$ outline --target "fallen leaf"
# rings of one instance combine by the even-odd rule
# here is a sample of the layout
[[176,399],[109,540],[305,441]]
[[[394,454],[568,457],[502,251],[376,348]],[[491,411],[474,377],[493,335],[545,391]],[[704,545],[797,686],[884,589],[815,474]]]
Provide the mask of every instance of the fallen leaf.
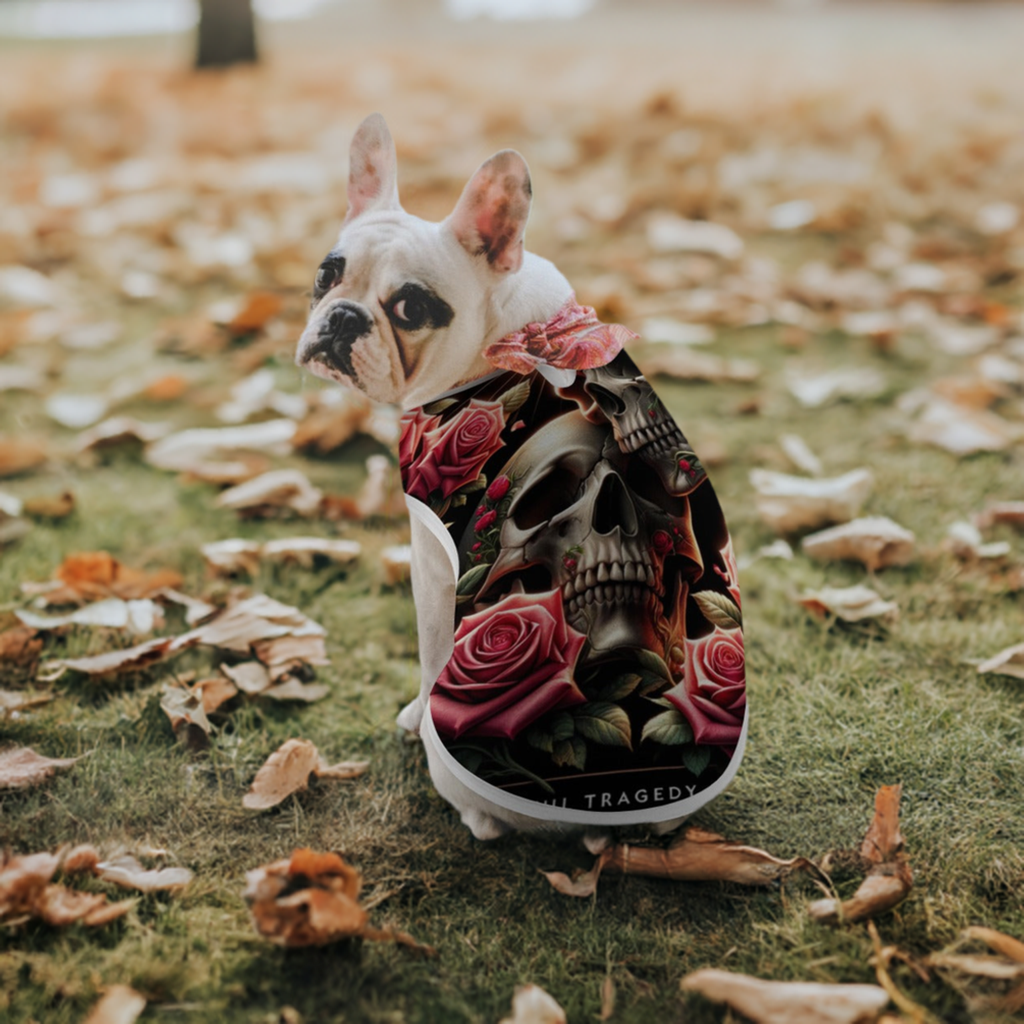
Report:
[[258,772],[248,792],[243,798],[243,806],[249,809],[262,810],[276,806],[293,793],[306,790],[311,776],[348,779],[356,777],[365,771],[370,762],[349,762],[331,767],[325,764],[314,744],[305,740],[291,739],[278,748]]
[[803,438],[795,434],[782,434],[779,439],[780,447],[795,467],[813,476],[820,476],[823,471],[821,460],[814,453]]
[[832,522],[846,522],[857,515],[874,489],[874,477],[868,469],[860,468],[835,478],[810,478],[793,476],[763,469],[750,470],[750,480],[755,490],[755,503],[759,514],[766,525],[781,533],[789,533],[804,528],[815,527]]
[[262,329],[266,323],[280,312],[283,302],[280,296],[267,292],[254,292],[246,297],[244,303],[225,325],[232,334],[240,335],[253,332]]
[[177,687],[168,687],[164,691],[160,701],[161,710],[167,715],[175,735],[182,744],[195,751],[208,749],[211,725],[206,716],[202,696],[189,690]]
[[883,988],[873,985],[767,981],[748,976],[715,969],[703,969],[686,976],[680,983],[682,990],[696,992],[715,1002],[725,1003],[758,1024],[865,1024],[874,1020],[889,1001],[889,995]]
[[943,953],[935,953],[925,958],[924,963],[929,967],[950,969],[963,973],[1000,980],[1009,980],[1024,976],[1024,964],[1016,963],[999,957]]
[[16,610],[15,614],[23,624],[41,632],[50,631],[72,625],[77,625],[113,629],[124,629],[134,634],[141,635],[152,633],[155,628],[163,625],[163,611],[156,603],[148,599],[126,601],[119,598],[110,598],[85,606],[65,615],[45,615],[23,610]]
[[117,597],[126,601],[147,598],[166,588],[174,588],[180,585],[182,577],[177,571],[166,568],[148,572],[127,566],[106,551],[76,552],[66,557],[54,574],[54,579],[64,585],[44,592],[46,604],[69,604],[109,597]]
[[215,501],[216,507],[231,509],[249,516],[265,516],[280,510],[290,510],[304,517],[312,517],[318,513],[323,493],[312,485],[304,473],[296,469],[281,469],[267,472],[222,492]]
[[329,694],[330,688],[321,684],[306,684],[293,677],[287,676],[284,681],[271,686],[260,693],[260,697],[281,701],[298,701],[306,703],[311,703],[322,699]]
[[126,416],[117,416],[104,420],[78,435],[76,442],[76,450],[80,452],[104,450],[127,444],[143,445],[152,443],[167,435],[171,428],[168,423],[145,422]]
[[884,374],[874,368],[849,366],[820,372],[790,370],[786,375],[787,388],[804,408],[819,408],[831,400],[838,398],[874,398],[884,393],[888,385]]
[[185,609],[185,620],[188,625],[195,625],[211,617],[219,611],[217,607],[199,599],[188,596],[172,588],[163,588],[156,592],[153,596],[162,600],[181,607]]
[[11,855],[0,852],[0,921],[30,915],[36,902],[57,871],[59,860],[57,856],[45,852],[29,855]]
[[252,918],[258,932],[276,944],[289,947],[318,946],[356,936],[381,941],[394,941],[430,956],[437,955],[430,947],[421,945],[405,933],[388,929],[377,929],[369,926],[367,911],[357,902],[362,882],[359,872],[333,853],[317,853],[308,848],[295,850],[290,857],[246,872],[247,884],[243,896],[249,904]]
[[805,590],[797,602],[821,619],[831,614],[844,621],[853,622],[876,618],[885,621],[892,621],[898,617],[899,611],[897,603],[883,600],[875,591],[862,584],[843,588],[824,587],[817,590]]
[[553,997],[539,986],[529,984],[516,987],[512,1002],[512,1016],[501,1019],[500,1024],[566,1024],[567,1018],[565,1012]]
[[567,895],[582,897],[593,895],[602,872],[633,874],[671,879],[677,881],[729,881],[747,885],[768,884],[794,871],[803,870],[817,873],[815,866],[804,857],[782,860],[760,849],[733,843],[716,834],[692,825],[676,837],[668,848],[632,846],[625,844],[610,846],[601,853],[593,869],[573,880],[558,872],[542,872],[557,890]]
[[390,586],[394,586],[409,580],[411,576],[411,545],[398,545],[386,548],[381,551],[380,558],[384,573],[385,582]]
[[127,985],[114,985],[109,988],[101,999],[93,1008],[84,1024],[134,1024],[145,1008],[147,999]]
[[986,529],[998,524],[1005,524],[1014,526],[1020,529],[1024,529],[1024,501],[1006,501],[991,503],[980,513],[974,517],[974,524],[980,529]]
[[962,560],[971,560],[1000,558],[1009,554],[1011,549],[1009,542],[983,543],[980,531],[973,523],[959,520],[948,527],[944,546]]
[[324,638],[325,629],[293,607],[277,601],[263,594],[257,594],[230,605],[216,616],[178,639],[179,643],[187,639],[192,642],[249,654],[253,645],[260,641],[291,636]]
[[659,253],[692,252],[713,255],[728,260],[734,260],[743,255],[744,242],[731,228],[708,221],[687,220],[673,213],[659,211],[652,214],[647,223],[647,242],[652,251]]
[[304,635],[302,636],[284,636],[271,639],[256,641],[253,645],[253,651],[258,659],[268,668],[272,680],[276,682],[284,676],[304,672],[306,666],[321,666],[329,664],[323,635]]
[[108,413],[109,401],[105,396],[88,394],[56,393],[47,398],[44,404],[46,414],[62,426],[79,430],[97,423]]
[[94,869],[94,874],[101,879],[123,887],[146,893],[160,891],[176,891],[185,887],[192,879],[192,872],[182,867],[172,867],[147,870],[133,855],[125,854],[112,859],[97,863]]
[[806,554],[816,560],[846,560],[859,561],[871,572],[883,567],[908,565],[915,558],[916,539],[913,533],[885,517],[865,517],[806,536],[802,539],[801,546]]
[[0,751],[0,790],[30,788],[43,782],[53,775],[58,769],[73,766],[80,758],[53,759],[41,756],[29,747],[18,747]]
[[364,429],[372,413],[372,405],[366,396],[352,388],[340,388],[316,393],[317,405],[298,425],[291,439],[294,450],[325,456],[343,446]]
[[0,712],[8,714],[44,704],[53,700],[55,695],[51,692],[35,691],[12,691],[0,689]]
[[1024,943],[1020,940],[990,928],[979,926],[971,926],[964,930],[963,934],[964,938],[981,941],[997,952],[1020,964],[1024,964]]
[[273,562],[295,563],[305,568],[313,568],[317,563],[326,562],[338,565],[349,564],[361,555],[361,545],[357,541],[311,537],[294,537],[269,541],[262,545],[261,556]]
[[82,844],[73,848],[63,855],[60,866],[62,871],[67,874],[86,873],[91,873],[100,860],[99,852],[90,844]]
[[936,397],[925,404],[917,420],[911,424],[907,431],[908,438],[916,443],[933,445],[960,456],[986,451],[1002,451],[1014,444],[1024,435],[1024,429],[987,410],[968,409]]
[[270,687],[272,681],[268,669],[260,661],[250,661],[234,665],[222,664],[220,668],[222,673],[242,692],[252,695],[258,694]]
[[1008,676],[1024,680],[1024,642],[1004,649],[978,665],[977,671],[982,674],[994,674]]
[[73,492],[65,491],[60,494],[48,497],[39,497],[26,500],[24,504],[24,513],[32,518],[57,520],[65,518],[73,513],[76,507],[76,502]]
[[39,681],[52,682],[64,675],[68,670],[95,677],[139,671],[176,654],[197,642],[194,637],[185,634],[180,637],[159,637],[129,648],[107,652],[98,655],[49,661],[40,666]]
[[237,696],[239,689],[230,679],[220,676],[198,681],[189,688],[193,693],[197,694],[202,702],[203,711],[208,715],[215,713],[223,705]]
[[676,379],[706,381],[714,383],[751,383],[757,380],[762,372],[758,363],[748,359],[715,356],[680,346],[670,348],[662,347],[646,351],[641,360],[644,372],[650,376],[659,374]]
[[[250,424],[220,428],[195,428],[171,434],[148,446],[145,453],[146,461],[159,469],[190,473],[201,477],[214,471],[224,474],[229,471],[246,473],[249,468],[243,459],[237,458],[238,453],[253,453],[285,456],[290,450],[290,443],[297,426],[291,419],[282,418]],[[245,479],[254,475],[251,471]]]
[[231,538],[202,545],[200,551],[207,566],[214,574],[231,576],[241,574],[254,575],[258,572],[262,547],[262,543],[236,538]]
[[37,630],[23,625],[20,625],[0,632],[0,678],[20,678],[33,675],[43,647],[43,641]]
[[601,1007],[599,1017],[600,1020],[607,1021],[611,1019],[614,1013],[616,1000],[616,991],[614,981],[611,975],[607,975],[602,983],[601,990]]
[[25,438],[14,438],[0,435],[0,478],[18,475],[36,468],[46,462],[49,456],[45,445],[41,442]]
[[855,922],[880,915],[894,908],[908,896],[913,884],[912,872],[903,852],[903,839],[899,827],[899,809],[901,785],[880,787],[876,794],[874,816],[860,848],[860,856],[872,866],[867,876],[850,899],[843,901],[831,898],[822,899],[810,904],[809,911],[811,917],[820,922],[832,924],[842,921]]
[[142,391],[142,395],[147,399],[154,402],[171,402],[176,401],[184,395],[189,385],[188,380],[179,374],[164,374],[146,384]]

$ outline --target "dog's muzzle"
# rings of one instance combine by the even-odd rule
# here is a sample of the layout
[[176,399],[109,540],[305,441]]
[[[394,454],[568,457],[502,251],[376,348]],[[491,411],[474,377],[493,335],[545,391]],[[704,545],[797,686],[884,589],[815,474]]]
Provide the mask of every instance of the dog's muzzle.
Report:
[[328,309],[319,324],[316,340],[306,356],[306,361],[317,360],[351,378],[355,377],[352,359],[352,349],[356,342],[372,331],[373,323],[368,314],[355,304],[340,300]]

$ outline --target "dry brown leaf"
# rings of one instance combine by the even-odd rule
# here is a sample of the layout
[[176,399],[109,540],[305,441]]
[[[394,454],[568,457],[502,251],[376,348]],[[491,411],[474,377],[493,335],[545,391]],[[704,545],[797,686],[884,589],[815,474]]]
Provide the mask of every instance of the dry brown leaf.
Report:
[[927,444],[939,447],[960,456],[986,451],[1003,451],[1015,444],[1024,434],[1023,428],[989,411],[973,409],[957,405],[937,397],[925,404],[920,415],[907,431],[908,438],[916,443]]
[[642,875],[682,881],[729,881],[747,885],[768,884],[797,870],[806,870],[816,874],[818,870],[807,858],[779,859],[760,849],[733,843],[714,833],[692,825],[676,837],[668,848],[631,846],[624,844],[609,847],[600,854],[592,870],[572,880],[560,872],[542,872],[557,891],[576,897],[585,897],[593,895],[602,872]]
[[128,416],[117,416],[104,420],[78,435],[76,449],[80,452],[105,450],[127,444],[143,445],[155,442],[169,433],[170,425],[166,423],[143,422]]
[[182,582],[181,573],[165,568],[149,572],[126,566],[107,551],[77,552],[66,557],[54,573],[54,579],[63,585],[49,590],[43,595],[47,604],[74,604],[110,597],[118,597],[126,600],[150,597],[165,588],[177,588]]
[[260,661],[267,666],[272,680],[276,682],[287,675],[304,672],[307,666],[321,666],[329,664],[324,637],[319,635],[305,635],[301,636],[287,636],[257,641],[253,645],[253,652]]
[[225,325],[232,334],[240,335],[253,332],[262,329],[266,323],[280,312],[284,301],[280,296],[267,292],[254,292],[246,297],[243,305]]
[[748,359],[719,357],[708,353],[699,352],[680,346],[671,348],[661,347],[653,351],[647,349],[641,360],[644,372],[650,376],[663,375],[676,379],[706,381],[717,383],[733,382],[740,383],[752,383],[760,377],[761,371],[760,364]]
[[1010,980],[1024,976],[1024,964],[1017,963],[998,957],[977,955],[937,953],[927,957],[923,962],[929,967],[950,969],[963,973],[1000,980]]
[[239,473],[246,474],[243,478],[248,479],[254,475],[240,453],[254,453],[258,455],[288,455],[296,426],[291,419],[281,418],[256,423],[220,428],[195,428],[171,434],[146,447],[145,458],[150,464],[165,470],[189,473],[208,480],[213,472],[228,476]]
[[861,468],[835,478],[814,478],[798,477],[762,469],[753,469],[750,474],[750,480],[755,490],[755,503],[763,521],[779,533],[789,533],[803,528],[816,527],[832,522],[846,522],[857,515],[872,492],[874,485],[873,476],[869,470]]
[[0,632],[0,678],[29,676],[33,674],[43,647],[43,641],[35,629],[20,625]]
[[1020,679],[1024,679],[1024,642],[1004,649],[995,655],[978,665],[978,672],[984,674],[995,674],[1009,676]]
[[217,616],[178,639],[182,641],[187,638],[193,642],[248,654],[251,647],[259,641],[290,636],[323,638],[325,630],[294,607],[283,604],[263,594],[257,594],[230,605]]
[[879,371],[870,367],[838,367],[824,372],[802,371],[791,371],[786,374],[787,387],[791,394],[806,408],[818,408],[835,398],[873,398],[885,392],[887,385],[886,377]]
[[99,852],[90,844],[82,844],[73,848],[63,855],[60,866],[62,871],[67,874],[86,873],[91,873],[100,860]]
[[219,668],[238,689],[247,694],[253,695],[261,693],[271,686],[271,680],[269,670],[260,661],[250,661],[234,665],[222,664]]
[[500,1024],[566,1024],[567,1018],[565,1012],[553,997],[539,986],[529,984],[516,987],[512,1002],[512,1016],[501,1019]]
[[612,975],[607,975],[602,983],[601,990],[601,1007],[599,1017],[600,1020],[605,1021],[610,1020],[614,1013],[616,1000],[616,989]]
[[70,890],[63,886],[51,883],[45,887],[35,901],[32,910],[34,916],[55,927],[64,927],[85,919],[107,904],[107,897],[103,894],[86,893]]
[[899,827],[899,810],[901,785],[880,787],[876,794],[874,816],[860,848],[860,857],[873,865],[864,881],[850,899],[844,901],[828,898],[816,901],[808,908],[813,919],[826,923],[836,923],[841,920],[856,922],[883,914],[900,903],[909,895],[913,882],[912,872],[903,853],[903,839]]
[[219,676],[198,681],[190,687],[191,691],[199,696],[206,716],[215,713],[225,704],[237,696],[239,689],[230,679]]
[[980,513],[974,517],[974,523],[980,529],[986,529],[998,524],[1008,524],[1024,530],[1024,501],[1005,501],[991,503]]
[[259,933],[278,945],[294,947],[321,945],[356,936],[377,940],[398,942],[428,955],[437,955],[430,947],[420,945],[404,932],[375,929],[368,925],[367,911],[357,902],[361,884],[359,872],[333,853],[317,853],[308,848],[295,850],[290,859],[283,859],[247,872],[247,885],[243,895],[249,904],[254,923]]
[[898,618],[899,610],[895,602],[885,601],[875,591],[864,585],[857,585],[850,587],[840,588],[824,587],[817,590],[806,590],[796,601],[819,618],[825,618],[831,614],[844,621],[855,622],[871,619],[878,619],[888,622]]
[[0,478],[13,476],[27,472],[43,464],[49,458],[47,449],[43,442],[24,438],[11,437],[0,435]]
[[349,564],[361,555],[361,544],[356,541],[315,537],[295,537],[275,540],[264,543],[261,550],[262,557],[273,562],[294,563],[306,568],[312,568],[318,563],[327,562],[339,565]]
[[46,497],[40,497],[26,500],[24,504],[24,513],[31,518],[60,520],[74,513],[76,506],[76,502],[73,492],[65,491],[57,495]]
[[807,536],[802,539],[801,546],[807,555],[817,560],[849,560],[861,562],[870,571],[889,566],[905,566],[915,558],[916,539],[913,533],[885,517],[864,517]]
[[129,648],[79,658],[59,659],[47,662],[40,666],[38,679],[43,682],[53,682],[69,671],[78,672],[88,676],[97,677],[139,671],[176,654],[198,642],[190,633],[177,637],[159,637]]
[[16,919],[26,915],[31,915],[32,909],[57,870],[59,863],[59,857],[45,852],[36,854],[17,856],[8,856],[0,853],[0,920]]
[[202,545],[200,551],[208,569],[214,574],[228,576],[241,574],[254,575],[258,572],[262,547],[259,542],[235,538],[231,538]]
[[824,470],[821,461],[802,437],[796,434],[788,433],[780,436],[779,443],[785,455],[796,468],[812,476],[819,477]]
[[1001,558],[1009,554],[1011,549],[1008,542],[983,543],[980,531],[974,524],[964,521],[952,523],[947,529],[947,537],[942,545],[959,558],[970,561],[981,559]]
[[126,854],[96,864],[94,872],[99,878],[125,888],[133,889],[145,893],[159,891],[176,891],[185,887],[192,879],[192,872],[182,867],[172,867],[146,870],[133,855]]
[[304,791],[308,786],[310,777],[315,775],[330,778],[353,778],[363,773],[369,762],[350,762],[330,768],[324,763],[315,745],[308,741],[299,739],[291,739],[276,750],[258,772],[248,792],[243,798],[243,806],[249,809],[262,810],[276,806],[293,793]]
[[126,601],[120,598],[109,598],[83,606],[63,615],[44,615],[18,609],[15,613],[23,624],[39,631],[48,631],[62,628],[69,625],[76,625],[128,631],[138,635],[149,634],[164,623],[163,610],[150,599],[135,599]]
[[965,938],[981,941],[997,952],[1020,964],[1024,964],[1024,942],[996,930],[981,926],[971,926],[964,930],[963,934]]
[[290,510],[303,517],[312,517],[318,514],[323,495],[319,488],[313,486],[304,473],[296,469],[282,469],[271,471],[230,488],[219,495],[214,505],[219,508],[228,508],[247,516],[266,516],[282,510]]
[[50,692],[36,691],[12,691],[0,689],[0,713],[7,714],[46,704],[54,699],[54,694]]
[[175,735],[182,744],[195,751],[208,749],[211,725],[206,716],[202,696],[187,689],[176,687],[167,687],[160,700],[161,710],[167,715]]
[[367,397],[354,389],[344,388],[317,393],[318,407],[308,414],[298,425],[291,442],[295,450],[320,455],[326,455],[341,447],[364,429],[372,412],[372,405]]
[[715,1002],[725,1003],[758,1024],[863,1024],[874,1021],[889,1001],[889,995],[883,988],[873,985],[767,981],[749,976],[715,969],[703,969],[685,977],[681,982],[682,990],[696,992]]
[[114,985],[107,989],[103,997],[93,1008],[84,1024],[134,1024],[145,1008],[147,1000],[140,993],[125,985]]
[[259,696],[279,701],[298,701],[306,703],[311,703],[322,699],[328,695],[331,690],[326,685],[318,684],[305,684],[289,675],[283,681],[272,686],[261,692]]
[[73,766],[80,758],[53,759],[41,756],[29,747],[8,748],[0,754],[0,790],[30,788],[43,782],[54,774],[58,769]]
[[385,581],[388,585],[394,586],[409,580],[411,576],[411,545],[397,545],[383,549],[380,555]]

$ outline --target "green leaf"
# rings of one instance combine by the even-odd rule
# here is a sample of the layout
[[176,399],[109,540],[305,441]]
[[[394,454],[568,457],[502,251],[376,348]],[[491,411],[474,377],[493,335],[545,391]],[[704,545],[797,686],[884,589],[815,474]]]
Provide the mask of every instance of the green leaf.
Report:
[[636,673],[625,673],[596,688],[593,695],[598,699],[604,701],[618,701],[632,693],[643,680],[643,676]]
[[664,745],[680,745],[693,742],[693,735],[692,730],[685,718],[677,709],[674,708],[654,716],[644,724],[641,741],[650,739],[654,742]]
[[606,702],[595,702],[582,705],[574,711],[574,719],[577,732],[588,739],[604,745],[625,747],[631,750],[631,724],[627,713],[618,705]]
[[488,486],[488,480],[486,474],[480,474],[475,480],[462,486],[457,493],[463,496],[483,490]]
[[662,658],[653,652],[648,650],[639,650],[637,653],[637,658],[643,670],[651,674],[659,676],[665,681],[672,682],[672,677],[667,664]]
[[687,769],[697,777],[707,768],[710,761],[711,753],[710,749],[706,746],[698,746],[694,745],[684,749],[682,753],[682,760]]
[[490,563],[484,563],[473,567],[463,574],[457,583],[456,596],[470,596],[476,593],[491,567]]
[[713,624],[725,629],[733,629],[740,628],[742,624],[742,618],[740,610],[737,606],[728,596],[710,590],[696,593],[692,595],[707,620]]
[[527,731],[526,736],[526,740],[529,745],[535,748],[548,753],[553,753],[554,747],[554,737],[537,726],[534,726]]
[[459,507],[464,506],[467,502],[466,494],[462,493],[457,493],[451,497],[451,507]]
[[561,767],[572,767],[583,771],[586,761],[586,745],[580,737],[573,737],[572,739],[556,741],[554,750],[553,757],[554,763]]
[[648,672],[641,672],[641,684],[639,690],[639,695],[644,696],[662,689],[670,685],[670,681],[666,681],[662,676],[653,674]]
[[457,404],[457,399],[441,399],[424,406],[423,411],[428,415],[439,415],[449,408]]
[[530,393],[530,384],[525,379],[500,395],[497,400],[503,405],[506,419],[510,419],[526,402]]
[[575,724],[572,716],[565,712],[558,712],[551,718],[550,722],[546,723],[550,729],[553,737],[556,741],[563,740],[567,740],[573,736],[575,731]]

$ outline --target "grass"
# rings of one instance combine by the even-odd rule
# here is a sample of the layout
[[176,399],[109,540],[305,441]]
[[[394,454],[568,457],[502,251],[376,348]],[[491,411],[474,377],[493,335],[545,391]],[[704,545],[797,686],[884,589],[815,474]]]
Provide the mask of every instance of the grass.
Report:
[[[0,743],[29,744],[47,756],[89,755],[36,790],[0,794],[0,847],[23,854],[74,843],[164,847],[196,877],[180,896],[144,895],[126,918],[98,931],[38,925],[0,929],[0,1022],[80,1022],[105,985],[130,983],[150,1000],[142,1020],[264,1024],[292,1006],[308,1024],[491,1024],[507,1013],[514,985],[532,981],[553,993],[575,1023],[597,1018],[606,977],[617,987],[616,1024],[701,1024],[734,1018],[678,986],[685,973],[709,965],[776,979],[873,982],[871,939],[863,926],[826,927],[811,922],[805,908],[819,891],[801,876],[762,890],[607,875],[592,900],[572,900],[553,891],[537,870],[589,867],[593,859],[574,844],[519,836],[478,844],[431,786],[422,750],[395,730],[395,713],[418,690],[415,621],[409,590],[382,585],[376,552],[406,537],[404,525],[247,522],[213,506],[214,488],[182,482],[127,453],[91,467],[63,455],[39,474],[2,482],[22,498],[71,488],[79,510],[65,523],[42,523],[0,555],[0,629],[25,602],[19,584],[47,578],[70,551],[106,549],[132,566],[172,565],[185,575],[185,591],[223,596],[228,584],[206,578],[198,547],[215,539],[338,532],[363,542],[364,557],[348,571],[265,570],[247,584],[301,609],[326,627],[332,664],[318,673],[331,695],[312,707],[246,703],[230,714],[203,755],[179,747],[157,703],[163,684],[177,673],[214,667],[208,654],[196,652],[111,684],[61,679],[54,703],[0,722]],[[866,581],[901,607],[892,630],[819,625],[791,599],[805,587],[865,581],[853,565],[758,559],[741,572],[752,722],[746,757],[733,784],[695,823],[786,857],[857,848],[870,819],[877,786],[903,783],[902,828],[916,883],[908,901],[877,922],[882,940],[917,958],[953,943],[965,925],[981,924],[1024,938],[1024,729],[1019,681],[976,674],[975,663],[1022,638],[1024,600],[982,567],[961,564],[939,546],[947,526],[997,498],[1021,498],[1024,452],[961,459],[905,441],[895,396],[964,368],[909,334],[888,354],[834,331],[810,337],[804,350],[786,349],[784,330],[758,327],[719,332],[720,353],[756,359],[765,369],[759,385],[686,385],[658,379],[656,389],[697,447],[719,440],[730,458],[710,472],[741,559],[773,539],[756,514],[747,473],[756,466],[786,468],[775,438],[800,432],[835,475],[865,464],[877,478],[867,512],[889,516],[918,533],[921,557],[908,568],[886,570]],[[132,138],[135,124],[116,103],[137,94],[181,128],[184,155],[306,149],[336,104],[353,123],[372,106],[355,75],[340,87],[267,63],[251,111],[220,110],[250,79],[204,81],[200,102],[165,68],[150,74],[139,61],[104,91],[54,73],[53,94],[25,87],[0,140],[20,162],[39,120],[61,160],[78,113],[104,104],[118,140]],[[350,942],[319,950],[283,951],[257,937],[241,895],[247,871],[305,845],[339,852],[362,870],[374,924],[398,927],[440,950],[439,960],[423,960],[396,946]],[[148,305],[111,309],[113,290],[55,229],[32,252],[3,254],[50,270],[77,269],[106,314],[125,320],[127,344],[95,355],[38,348],[64,360],[62,387],[94,388],[131,369],[181,370],[183,364],[144,341],[158,325]],[[313,740],[328,759],[367,758],[370,772],[351,782],[321,782],[265,814],[244,811],[240,800],[261,763],[293,735]],[[671,174],[647,197],[598,247],[554,240],[555,200],[530,237],[582,286],[647,254],[639,234],[647,207],[684,201]],[[454,116],[448,132],[462,132],[461,101],[490,107],[490,136],[465,144],[467,174],[484,143],[530,145],[502,94],[467,95],[473,64],[453,62],[458,90],[419,51],[395,80]],[[890,389],[881,399],[803,410],[784,391],[783,372],[788,365],[874,365],[885,373]],[[943,1021],[1000,1023],[992,1002],[1007,986],[933,972],[927,983],[904,962],[892,963],[899,988]],[[240,372],[245,345],[187,365],[199,402],[158,409],[131,403],[117,410],[184,426],[212,423],[210,408]],[[748,237],[751,253],[775,258],[786,273],[814,256],[837,261],[878,236],[878,224],[842,235]],[[329,460],[290,460],[331,492],[355,488],[375,443],[360,439]],[[39,433],[67,452],[73,438],[46,419],[38,395],[2,394],[0,433]],[[648,106],[605,126],[612,157],[664,132]],[[191,313],[241,287],[228,277],[194,284],[188,275],[163,315]],[[46,657],[99,652],[121,641],[83,630],[48,639]],[[448,170],[434,172],[420,145],[420,199],[448,204],[458,192]],[[539,164],[537,202],[562,179],[590,186],[587,166],[556,173]],[[298,389],[288,338],[267,361],[285,390]],[[809,139],[832,115],[786,114]],[[576,97],[577,127],[591,125],[598,98]],[[841,866],[833,878],[841,895],[853,893],[860,877]],[[326,210],[341,199],[317,199],[316,228],[329,245]],[[1020,307],[1011,285],[992,284],[984,296]],[[736,146],[748,145],[752,114],[736,118]],[[290,215],[300,200],[285,196],[266,216]],[[986,539],[1011,539],[1019,561],[1021,537],[1004,528]],[[301,289],[267,278],[301,306]],[[152,246],[169,258],[177,254],[163,236]],[[27,83],[47,78],[42,61]],[[601,73],[617,89],[626,76]]]

